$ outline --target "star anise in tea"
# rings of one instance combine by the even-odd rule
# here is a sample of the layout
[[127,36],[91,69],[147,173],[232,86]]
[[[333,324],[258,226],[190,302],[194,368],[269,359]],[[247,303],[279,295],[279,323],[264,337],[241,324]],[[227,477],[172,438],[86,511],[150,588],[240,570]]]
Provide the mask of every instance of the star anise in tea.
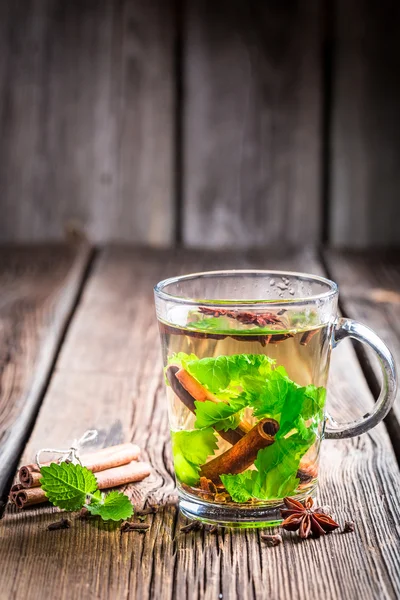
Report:
[[273,324],[282,324],[282,320],[273,314],[268,312],[260,314],[254,314],[256,313],[242,311],[242,312],[225,309],[215,309],[208,307],[199,307],[199,312],[203,313],[203,314],[215,317],[226,316],[230,318],[235,319],[245,325],[255,325],[262,327]]
[[281,524],[282,528],[289,531],[298,531],[299,536],[303,539],[307,538],[312,534],[317,538],[338,528],[339,524],[334,521],[330,516],[321,512],[317,512],[313,510],[313,499],[309,496],[303,503],[292,498],[287,497],[283,499],[287,508],[281,510],[281,516],[285,519]]

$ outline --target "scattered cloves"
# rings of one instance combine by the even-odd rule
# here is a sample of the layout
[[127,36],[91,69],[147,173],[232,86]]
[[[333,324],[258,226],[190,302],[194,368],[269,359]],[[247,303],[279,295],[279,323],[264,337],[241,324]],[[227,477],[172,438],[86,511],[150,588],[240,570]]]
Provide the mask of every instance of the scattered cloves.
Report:
[[211,524],[205,523],[203,525],[203,529],[208,532],[213,534],[218,532],[219,528],[219,526],[215,524]]
[[79,511],[78,516],[79,519],[84,521],[89,519],[90,515],[90,514],[89,510],[85,507],[84,507]]
[[60,520],[55,522],[48,525],[47,529],[50,531],[66,529],[70,528],[71,524],[71,522],[67,519],[64,518]]
[[135,516],[137,517],[141,517],[145,516],[149,514],[154,514],[158,512],[159,506],[157,505],[151,505],[153,506],[149,506],[143,509],[137,510],[135,512]]
[[342,532],[345,533],[354,532],[355,528],[355,526],[354,522],[350,521],[345,521],[344,526]]
[[121,532],[125,532],[138,531],[142,533],[146,533],[150,527],[150,525],[149,524],[141,523],[134,523],[126,521],[121,524],[120,529]]
[[180,528],[180,532],[186,533],[192,531],[196,531],[200,529],[201,529],[202,523],[199,521],[196,520],[192,521],[188,524]]
[[283,543],[282,536],[279,534],[272,535],[268,534],[261,534],[260,536],[261,540],[265,542],[268,546],[277,546]]

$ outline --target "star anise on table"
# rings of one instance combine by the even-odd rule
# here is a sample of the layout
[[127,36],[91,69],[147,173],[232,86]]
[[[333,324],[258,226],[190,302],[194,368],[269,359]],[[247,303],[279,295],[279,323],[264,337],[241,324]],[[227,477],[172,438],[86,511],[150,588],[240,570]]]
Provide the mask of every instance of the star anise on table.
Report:
[[313,510],[313,499],[309,496],[303,503],[292,498],[287,497],[283,499],[287,508],[281,510],[281,516],[285,519],[281,524],[282,528],[289,531],[298,531],[299,536],[303,539],[307,538],[312,534],[317,538],[338,528],[339,524],[334,521],[329,515],[321,512],[317,512]]

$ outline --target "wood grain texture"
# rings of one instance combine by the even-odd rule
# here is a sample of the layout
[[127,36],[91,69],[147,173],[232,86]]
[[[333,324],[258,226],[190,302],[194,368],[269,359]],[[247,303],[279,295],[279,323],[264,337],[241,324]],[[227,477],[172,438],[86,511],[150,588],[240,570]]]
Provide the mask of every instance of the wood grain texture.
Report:
[[[98,527],[74,519],[70,530],[48,532],[45,526],[57,518],[56,508],[38,508],[19,513],[11,509],[0,525],[1,598],[41,598],[45,588],[47,596],[70,600],[87,598],[200,599],[251,600],[259,598],[290,599],[397,598],[400,592],[400,577],[398,559],[400,509],[398,496],[399,474],[385,429],[382,425],[360,438],[324,443],[320,500],[333,506],[340,521],[353,516],[356,523],[355,534],[336,533],[323,539],[300,543],[288,534],[282,547],[269,548],[262,544],[257,530],[222,531],[215,535],[199,532],[184,534],[179,529],[186,522],[177,512],[157,326],[153,308],[152,287],[162,277],[198,269],[240,267],[290,268],[305,271],[322,272],[312,253],[286,252],[277,258],[270,252],[247,251],[234,254],[214,254],[173,251],[169,253],[114,248],[104,251],[97,260],[70,328],[38,420],[23,459],[31,459],[37,447],[54,443],[67,442],[87,428],[99,427],[103,444],[132,440],[142,446],[144,456],[155,467],[152,476],[140,484],[129,486],[127,491],[139,507],[146,501],[163,503],[161,513],[147,517],[152,526],[148,534],[122,534],[111,526]],[[329,401],[330,410],[341,419],[350,419],[365,412],[372,405],[372,399],[351,348],[344,342],[334,354]]]
[[[352,251],[336,251],[332,250],[325,253],[327,264],[332,277],[339,283],[341,303],[346,316],[362,321],[376,331],[386,343],[392,352],[398,368],[400,364],[400,251]],[[389,415],[393,427],[392,440],[400,452],[400,391],[399,391],[394,405],[393,414]],[[373,378],[372,385],[375,393],[379,389],[381,377],[380,368],[376,360],[370,360],[370,354],[366,352],[363,356],[365,367]]]
[[331,208],[329,222],[331,242],[337,246],[366,247],[373,245],[387,246],[400,243],[399,227],[400,207],[398,196],[400,185],[400,148],[397,135],[398,109],[400,101],[400,84],[398,75],[400,68],[400,41],[398,33],[400,22],[400,5],[389,1],[378,2],[337,0],[335,25],[336,39],[333,60],[332,134],[331,173]]
[[183,239],[188,246],[237,247],[262,246],[273,243],[311,243],[320,240],[320,125],[321,103],[320,58],[320,4],[314,1],[303,3],[292,1],[283,4],[278,2],[227,0],[188,0],[186,8],[184,50],[184,174]]
[[5,248],[0,246],[0,287],[1,291],[0,306],[0,512],[8,494],[10,482],[39,408],[53,364],[57,350],[76,299],[89,258],[89,251],[86,247],[79,249],[61,246]]
[[81,230],[94,242],[116,239],[162,245],[172,241],[173,217],[173,55],[174,15],[172,0],[126,0],[97,2],[93,0],[30,0],[22,3],[2,2],[0,8],[0,202],[0,241],[29,241],[62,239],[66,228],[73,227]]

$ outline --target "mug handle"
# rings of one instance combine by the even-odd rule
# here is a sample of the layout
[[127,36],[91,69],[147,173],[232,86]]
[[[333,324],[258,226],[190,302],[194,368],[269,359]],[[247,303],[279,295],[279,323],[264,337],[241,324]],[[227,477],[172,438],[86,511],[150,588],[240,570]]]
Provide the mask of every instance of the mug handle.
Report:
[[357,420],[348,423],[340,424],[335,427],[326,426],[324,435],[325,439],[337,439],[354,437],[366,432],[375,426],[386,416],[393,404],[396,396],[397,382],[396,368],[392,354],[386,345],[375,332],[368,327],[351,319],[343,318],[339,318],[334,329],[332,347],[334,348],[344,339],[348,337],[355,339],[370,346],[377,354],[382,371],[382,386],[379,397],[374,406],[373,410]]

